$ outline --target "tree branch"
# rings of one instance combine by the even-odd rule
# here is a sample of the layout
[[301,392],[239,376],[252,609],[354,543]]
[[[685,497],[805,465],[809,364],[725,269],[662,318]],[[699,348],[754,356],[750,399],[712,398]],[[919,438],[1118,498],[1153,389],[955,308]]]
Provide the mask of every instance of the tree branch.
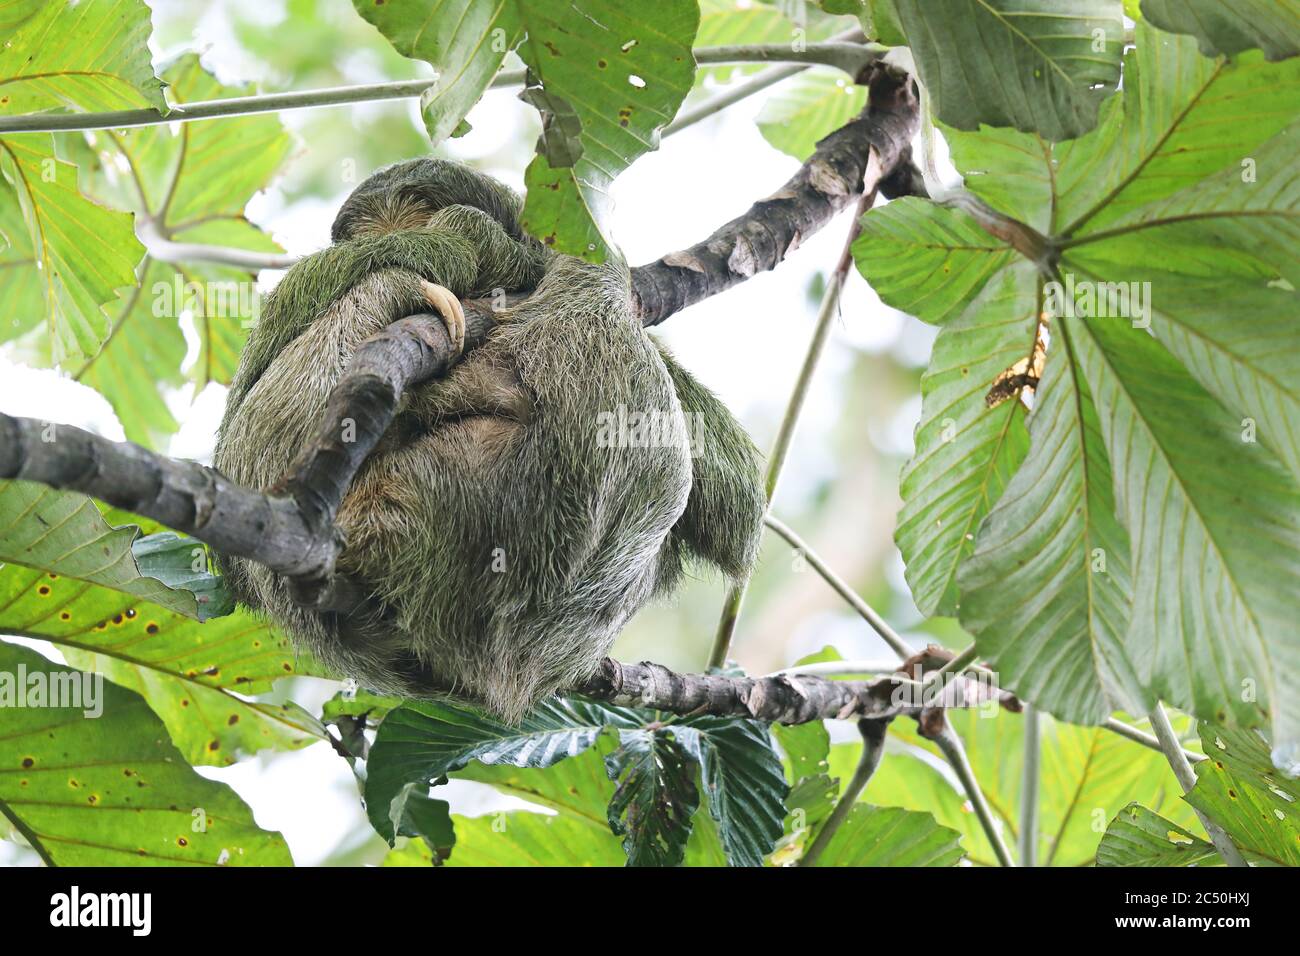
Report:
[[680,674],[650,661],[634,664],[605,659],[591,678],[567,692],[618,705],[643,707],[683,715],[737,716],[786,724],[798,724],[818,720],[856,718],[886,722],[902,715],[920,718],[923,712],[954,707],[979,706],[994,700],[1019,706],[1010,695],[989,686],[986,682],[963,676],[927,686],[923,694],[908,677],[921,655],[915,655],[899,666],[899,673],[868,681],[838,681],[810,675],[779,674],[766,677],[735,677],[718,674]]
[[907,74],[877,61],[868,68],[869,105],[856,118],[820,141],[814,154],[786,184],[699,243],[632,270],[634,305],[645,326],[657,324],[680,310],[776,266],[805,239],[865,193],[870,193],[892,176],[899,161],[911,162],[909,145],[919,126],[916,85]]
[[[89,113],[42,113],[0,117],[0,134],[118,129],[294,110],[419,97],[438,80],[436,76],[410,80],[236,97],[174,105],[165,113],[152,108]],[[694,51],[698,64],[743,62],[820,64],[835,67],[855,75],[870,61],[884,54],[882,46],[835,40],[809,44],[797,51],[789,43],[705,47]],[[523,85],[526,71],[501,71],[488,87],[494,89]],[[846,35],[861,35],[859,30]]]

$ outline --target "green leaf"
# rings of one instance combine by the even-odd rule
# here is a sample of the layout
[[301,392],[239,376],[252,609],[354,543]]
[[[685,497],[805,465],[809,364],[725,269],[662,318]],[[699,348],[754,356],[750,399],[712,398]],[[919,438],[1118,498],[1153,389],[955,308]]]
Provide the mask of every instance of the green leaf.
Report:
[[1223,828],[1238,847],[1252,860],[1273,865],[1300,866],[1300,781],[1277,771],[1274,764],[1295,766],[1294,759],[1281,754],[1270,755],[1268,743],[1256,732],[1202,724],[1200,730],[1203,749],[1210,759],[1196,764],[1197,784],[1185,799]]
[[931,814],[857,804],[850,811],[848,816],[826,846],[815,865],[821,867],[894,867],[955,866],[964,856],[958,832],[937,824]]
[[842,126],[860,112],[866,101],[866,88],[852,83],[837,71],[813,69],[796,76],[768,97],[757,119],[760,132],[772,146],[802,161],[811,156],[821,138]]
[[[1074,726],[1042,716],[1038,860],[1044,866],[1077,866],[1093,863],[1107,822],[1135,799],[1194,833],[1204,834],[1161,753],[1142,747],[1104,728]],[[917,735],[914,726],[896,723],[891,736],[910,744],[903,753],[886,753],[864,796],[872,803],[932,812],[939,823],[960,831],[972,862],[997,866],[997,859],[967,801],[967,797],[934,746]],[[964,741],[976,776],[1007,842],[1014,845],[1018,834],[1023,764],[1023,717],[1007,713],[989,714],[978,708],[950,712],[951,722]],[[843,745],[832,748],[832,772],[847,772],[857,760],[859,747]]]
[[602,749],[612,750],[611,735],[604,735],[593,748],[544,768],[519,767],[508,764],[488,764],[472,762],[451,774],[455,779],[465,779],[487,784],[502,792],[585,822],[607,836],[611,836],[606,817],[606,810],[616,788],[606,775]]
[[1027,262],[1002,272],[964,313],[946,323],[934,345],[929,368],[922,378],[922,416],[915,433],[916,453],[904,468],[899,484],[903,503],[894,537],[906,563],[906,576],[918,608],[925,614],[955,614],[958,607],[958,567],[974,549],[976,532],[1027,453],[1024,405],[1015,397],[990,408],[985,399],[995,378],[1018,362],[1026,362],[1034,347],[1038,318],[1035,274]]
[[700,765],[701,777],[711,816],[716,821],[720,840],[728,861],[734,866],[760,866],[784,833],[785,802],[789,789],[767,725],[756,721],[732,718],[697,717],[673,725],[676,740]]
[[39,272],[54,360],[95,354],[108,334],[109,322],[102,306],[115,300],[117,289],[135,284],[134,270],[145,249],[135,237],[131,216],[101,207],[78,191],[77,167],[56,158],[48,135],[27,134],[0,140],[0,173],[16,191],[29,237],[24,248],[30,248]]
[[676,739],[676,727],[661,727],[653,729],[633,729],[620,732],[620,747],[606,758],[606,770],[610,779],[619,779],[619,784],[608,808],[608,821],[614,833],[624,837],[623,846],[629,866],[676,866],[682,862],[691,828],[691,819],[699,805],[700,796],[695,784],[695,769],[690,754]]
[[529,90],[525,97],[542,111],[543,133],[525,176],[528,194],[520,221],[526,230],[557,250],[602,263],[615,249],[608,231],[609,189],[615,177],[639,156],[658,147],[658,130],[672,120],[694,80],[695,66],[691,49],[701,17],[696,0],[661,0],[651,11],[635,0],[609,0],[598,4],[568,0],[506,0],[492,5],[466,0],[446,0],[431,11],[426,3],[404,0],[377,5],[354,0],[357,10],[383,33],[401,54],[430,62],[441,76],[421,100],[428,128],[434,143],[460,130],[464,117],[489,84],[508,52],[514,47],[529,69]]
[[429,63],[438,71],[438,78],[421,97],[420,106],[430,138],[435,145],[456,134],[458,127],[485,91],[507,55],[523,37],[521,4],[513,0],[487,4],[477,0],[443,0],[433,7],[422,0],[393,0],[378,5],[371,0],[352,0],[359,15],[376,27],[403,56]]
[[1128,535],[1116,517],[1111,474],[1096,410],[1066,333],[1057,336],[1029,423],[1030,452],[981,529],[974,552],[960,570],[961,622],[976,638],[979,651],[998,672],[1000,685],[1051,710],[1057,717],[1081,723],[1099,723],[1117,709],[1146,714],[1153,704],[1141,687],[1125,650],[1131,594]]
[[141,0],[98,0],[76,3],[65,0],[49,0],[18,28],[0,48],[0,113],[13,115],[54,110],[74,110],[92,112],[148,107],[165,112],[168,108],[162,93],[162,84],[154,74],[148,44],[151,28],[149,7]]
[[606,726],[635,727],[641,722],[629,711],[578,701],[555,699],[544,702],[527,715],[519,726],[510,726],[470,708],[437,701],[408,701],[388,714],[380,726],[367,761],[366,799],[368,816],[376,830],[391,843],[395,836],[394,820],[401,820],[406,798],[415,788],[434,782],[474,760],[487,764],[508,764],[519,767],[546,767],[590,748]]
[[1262,48],[1272,61],[1300,54],[1300,4],[1293,0],[1234,0],[1230,3],[1219,0],[1142,0],[1141,12],[1148,21],[1163,30],[1194,35],[1199,41],[1201,52],[1210,57],[1223,53],[1234,54],[1249,48]]
[[36,266],[36,255],[30,234],[23,217],[23,212],[16,193],[6,188],[0,188],[0,267],[5,277],[6,310],[9,314],[0,320],[0,343],[19,338],[42,324],[45,317],[44,286]]
[[695,69],[691,48],[700,21],[696,0],[662,0],[650,11],[637,0],[611,0],[585,9],[569,0],[515,0],[529,37],[517,51],[550,98],[563,102],[580,124],[580,157],[548,149],[547,126],[556,113],[543,111],[543,133],[536,156],[524,175],[528,190],[520,223],[533,235],[558,250],[600,263],[612,254],[615,246],[608,233],[608,191],[616,176],[642,154],[658,148],[658,130],[671,121],[692,85]]
[[617,841],[606,828],[598,830],[568,816],[512,811],[474,818],[454,816],[457,835],[456,848],[446,865],[454,867],[615,867],[625,864],[624,854]]
[[1067,319],[1063,322],[1098,407],[1105,410],[1101,428],[1115,476],[1117,502],[1132,539],[1133,606],[1126,646],[1142,683],[1154,694],[1189,712],[1244,727],[1262,726],[1267,714],[1273,721],[1282,752],[1300,753],[1300,701],[1284,690],[1300,679],[1300,651],[1294,639],[1294,606],[1286,596],[1300,572],[1300,486],[1262,446],[1242,443],[1238,419],[1210,396],[1154,338],[1122,319]]
[[[249,809],[228,786],[198,776],[167,738],[167,732],[140,696],[105,682],[97,692],[103,716],[87,718],[85,706],[13,706],[12,699],[5,704],[5,729],[0,745],[0,812],[52,863],[65,866],[293,865],[281,835],[258,828]],[[22,691],[24,701],[31,686],[15,687],[19,673],[64,690],[87,678],[57,666],[29,650],[0,641],[0,693]]]
[[[289,138],[276,116],[260,115],[228,118],[218,123],[191,123],[88,134],[88,141],[68,140],[64,147],[89,171],[88,187],[98,198],[146,216],[163,237],[178,242],[274,253],[282,250],[270,237],[244,218],[244,206],[260,190],[265,188],[289,151]],[[255,276],[244,270],[208,264],[166,264],[146,258],[133,293],[112,310],[112,332],[101,350],[70,369],[73,377],[97,389],[111,402],[129,439],[155,448],[178,427],[164,399],[167,391],[192,381],[197,392],[210,382],[230,383],[249,328],[258,320],[259,307]],[[197,56],[184,56],[165,72],[177,102],[230,98],[248,94],[249,88],[222,86],[201,67]],[[187,312],[199,337],[199,355],[192,367],[182,369],[187,345],[178,320]],[[123,176],[117,164],[125,160],[131,174]]]
[[[227,610],[228,599],[217,587],[215,579],[204,570],[181,581],[172,576],[177,564],[173,541],[169,543],[171,557],[165,562],[158,561],[158,539],[142,545],[146,563],[175,583],[170,585],[155,576],[145,576],[132,549],[148,539],[138,539],[140,528],[133,526],[114,528],[105,521],[91,499],[78,493],[57,491],[46,486],[26,481],[0,481],[0,561],[13,562],[51,573],[51,577],[70,577],[116,590],[192,618],[203,619],[211,614],[215,597],[217,610]],[[207,568],[206,548],[200,542],[189,540],[186,562],[191,565],[198,559]],[[50,433],[57,441],[57,430]]]
[[[1124,93],[1108,102],[1105,119],[1093,134],[1057,149],[1054,168],[1056,217],[1050,231],[1072,237],[1105,232],[1115,223],[1129,220],[1136,210],[1170,196],[1228,168],[1241,169],[1242,160],[1295,121],[1295,101],[1300,92],[1300,60],[1270,65],[1257,53],[1244,54],[1231,61],[1209,60],[1199,55],[1191,38],[1171,35],[1139,23],[1136,49],[1126,55]],[[1242,187],[1238,200],[1245,201],[1252,191]]]
[[990,236],[966,212],[907,196],[870,211],[862,219],[862,233],[851,248],[859,270],[885,303],[932,324],[942,325],[962,315],[988,283],[989,279],[1017,260],[1016,252],[1004,241]]
[[1054,142],[1079,136],[1095,126],[1099,104],[1118,85],[1123,38],[1122,8],[1119,0],[893,0],[898,17],[939,120],[961,129],[976,129],[981,123],[1040,133]]
[[1111,821],[1097,851],[1097,866],[1142,867],[1203,866],[1222,862],[1211,843],[1137,803],[1131,803]]

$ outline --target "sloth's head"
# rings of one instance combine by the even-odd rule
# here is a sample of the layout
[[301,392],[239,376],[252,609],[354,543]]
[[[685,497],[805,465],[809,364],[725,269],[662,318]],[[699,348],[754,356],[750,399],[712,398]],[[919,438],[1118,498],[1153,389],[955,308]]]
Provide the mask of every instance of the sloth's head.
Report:
[[523,201],[513,190],[489,176],[461,163],[430,157],[397,163],[378,170],[359,185],[343,204],[332,226],[331,239],[336,243],[363,236],[424,227],[433,213],[451,204],[467,205],[480,209],[498,221],[512,239],[524,238],[518,220]]

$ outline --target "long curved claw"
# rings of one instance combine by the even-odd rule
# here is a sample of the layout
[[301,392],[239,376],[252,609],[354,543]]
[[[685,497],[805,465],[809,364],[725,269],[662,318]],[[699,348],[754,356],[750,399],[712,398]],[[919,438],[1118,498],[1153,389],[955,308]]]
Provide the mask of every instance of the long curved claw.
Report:
[[421,289],[425,299],[438,313],[445,324],[455,352],[458,356],[463,351],[466,327],[464,314],[458,298],[444,287],[421,279]]

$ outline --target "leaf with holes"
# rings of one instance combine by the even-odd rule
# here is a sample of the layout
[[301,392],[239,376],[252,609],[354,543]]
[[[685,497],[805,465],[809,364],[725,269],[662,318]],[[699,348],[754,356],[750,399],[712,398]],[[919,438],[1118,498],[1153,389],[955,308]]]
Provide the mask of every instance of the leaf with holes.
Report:
[[1079,136],[1094,127],[1100,102],[1118,86],[1124,30],[1120,0],[893,0],[900,24],[940,121],[961,129],[975,129],[984,124],[1037,132],[1053,142]]
[[1210,842],[1137,803],[1131,803],[1110,822],[1098,848],[1096,865],[1101,866],[1132,867],[1166,867],[1215,865],[1222,862],[1216,850]]
[[[1276,770],[1273,763],[1286,764],[1286,759],[1278,755],[1271,757],[1268,743],[1255,731],[1234,730],[1203,723],[1200,729],[1203,750],[1210,759],[1196,764],[1197,783],[1185,800],[1222,827],[1237,846],[1253,862],[1285,866],[1300,866],[1300,781]],[[1300,769],[1292,762],[1288,770],[1293,774]]]
[[691,755],[677,738],[676,727],[660,727],[652,729],[633,729],[620,731],[620,747],[605,759],[608,777],[620,781],[608,808],[608,822],[614,833],[624,837],[623,846],[629,866],[677,866],[683,861],[691,828],[691,819],[699,805],[700,797],[695,781],[695,766]]
[[[281,835],[258,828],[249,809],[229,787],[198,775],[169,741],[164,727],[139,695],[109,683],[99,683],[54,664],[30,650],[0,641],[0,699],[5,699],[5,731],[0,740],[0,812],[48,864],[66,866],[206,866],[293,865]],[[83,687],[82,700],[61,699],[58,706],[14,706],[18,695],[27,702],[38,685],[65,692]]]

